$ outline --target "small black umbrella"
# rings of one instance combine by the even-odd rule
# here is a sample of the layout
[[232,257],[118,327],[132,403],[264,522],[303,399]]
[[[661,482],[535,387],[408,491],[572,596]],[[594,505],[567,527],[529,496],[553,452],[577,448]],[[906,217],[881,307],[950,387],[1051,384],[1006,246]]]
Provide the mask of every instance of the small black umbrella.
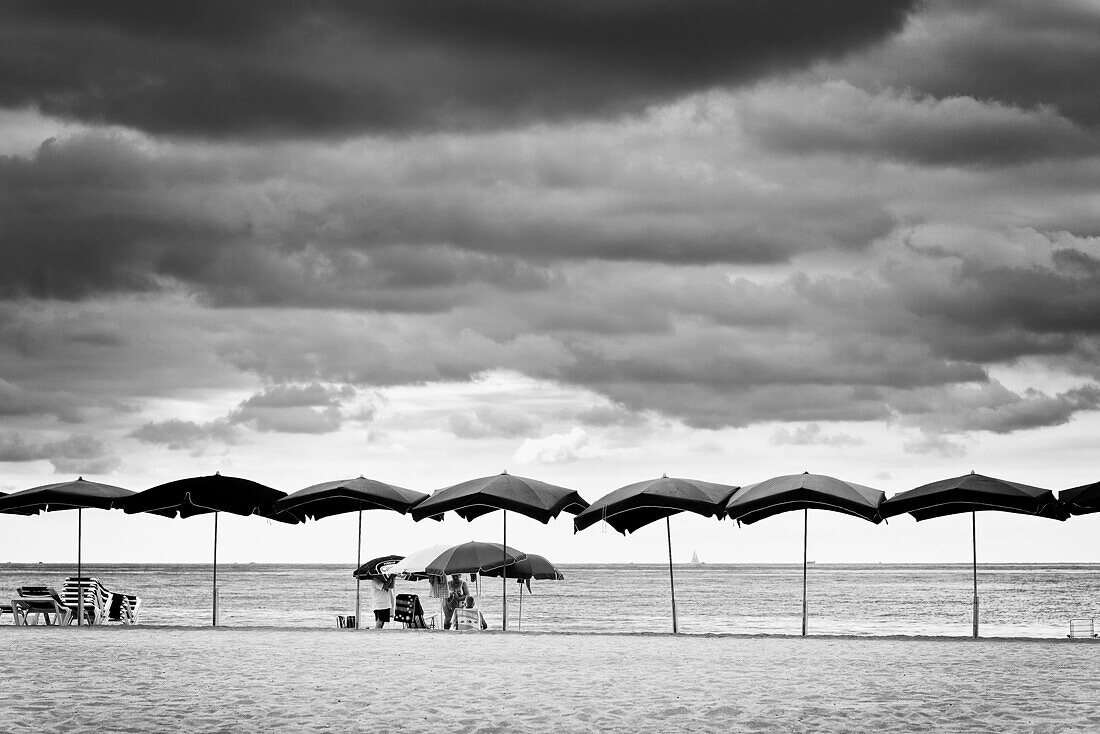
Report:
[[[468,521],[498,509],[503,511],[503,544],[507,544],[507,511],[517,512],[544,523],[564,512],[575,514],[587,508],[588,504],[576,491],[535,480],[511,475],[505,472],[498,475],[475,479],[438,490],[411,510],[414,521],[440,516],[445,512],[454,511]],[[502,628],[507,630],[507,584],[502,584],[503,603]]]
[[23,490],[0,498],[0,513],[31,515],[41,512],[76,509],[78,513],[78,556],[77,560],[78,596],[77,625],[82,624],[83,618],[82,549],[82,509],[87,508],[112,509],[121,506],[124,499],[133,496],[134,492],[117,486],[88,481],[79,476],[77,480],[46,485]]
[[[535,554],[527,554],[526,558],[507,568],[508,576],[516,579],[520,586],[519,601],[519,627],[522,628],[523,586],[525,583],[529,593],[531,589],[531,580],[564,580],[564,575],[549,561],[543,556]],[[504,568],[489,571],[483,574],[489,576],[503,576]]]
[[1065,520],[1068,515],[1050,490],[976,474],[972,470],[970,474],[937,481],[897,494],[881,503],[880,510],[883,519],[909,512],[917,521],[970,511],[972,517],[973,579],[973,637],[977,639],[979,632],[979,604],[977,579],[976,512],[993,510]]
[[212,626],[217,626],[217,549],[218,515],[222,511],[244,516],[255,515],[291,524],[299,522],[290,514],[275,515],[274,502],[287,495],[280,491],[247,479],[216,475],[186,478],[156,486],[133,495],[125,501],[124,508],[127,514],[148,513],[169,517],[185,518],[207,513],[214,513]]
[[669,516],[685,511],[721,519],[725,511],[725,505],[738,487],[688,479],[670,478],[665,475],[658,479],[644,481],[625,486],[615,490],[594,502],[574,519],[575,533],[603,520],[625,535],[660,519],[665,519],[668,542],[673,632],[678,633]]
[[[388,510],[404,514],[429,495],[360,476],[356,479],[338,480],[314,485],[295,492],[276,501],[273,509],[277,516],[290,516],[303,523],[308,518],[317,519],[354,511],[358,511],[357,570],[361,565],[362,511],[375,509]],[[360,627],[360,578],[356,575],[355,629]]]
[[881,521],[878,508],[885,494],[879,490],[823,475],[804,473],[777,477],[739,489],[726,504],[726,516],[741,523],[749,524],[786,511],[803,510],[804,517],[802,636],[807,634],[808,616],[807,595],[808,509],[821,509],[853,515],[877,524]]
[[361,565],[353,572],[353,576],[357,579],[382,579],[391,574],[384,573],[385,569],[383,567],[391,565],[404,559],[404,556],[391,554],[382,556],[372,559]]

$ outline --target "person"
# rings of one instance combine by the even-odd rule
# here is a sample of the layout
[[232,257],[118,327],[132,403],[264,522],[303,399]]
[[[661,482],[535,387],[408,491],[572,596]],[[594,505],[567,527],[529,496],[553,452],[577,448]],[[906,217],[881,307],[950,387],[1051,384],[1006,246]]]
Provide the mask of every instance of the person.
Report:
[[391,621],[396,603],[394,588],[395,576],[390,575],[381,577],[372,576],[370,580],[371,584],[372,607],[375,620],[374,629],[382,629],[385,623]]
[[465,603],[466,598],[470,596],[468,587],[466,583],[458,573],[452,575],[446,586],[446,595],[444,598],[444,629],[450,629],[454,615],[454,611]]
[[483,614],[476,606],[474,597],[471,596],[466,598],[465,607],[468,610],[473,610],[477,612],[477,616],[482,630],[489,628],[487,622]]

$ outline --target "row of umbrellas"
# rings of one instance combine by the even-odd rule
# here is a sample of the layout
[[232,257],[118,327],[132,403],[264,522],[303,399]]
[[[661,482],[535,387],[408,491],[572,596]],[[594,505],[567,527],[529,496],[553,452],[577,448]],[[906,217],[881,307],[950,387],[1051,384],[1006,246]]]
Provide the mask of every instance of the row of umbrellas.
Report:
[[[1049,490],[973,473],[938,481],[886,498],[882,491],[823,475],[805,473],[777,477],[745,487],[666,477],[621,487],[589,505],[576,491],[504,473],[452,485],[429,495],[362,477],[315,485],[289,495],[246,479],[216,475],[178,480],[137,493],[81,479],[29,489],[0,498],[0,513],[30,514],[57,509],[78,509],[78,577],[80,573],[80,511],[87,507],[124,509],[127,513],[148,512],[175,518],[214,512],[214,625],[217,621],[216,588],[217,513],[254,514],[291,524],[348,512],[359,512],[359,548],[361,554],[363,510],[382,509],[411,514],[414,520],[437,519],[451,510],[468,521],[497,510],[502,511],[502,548],[507,548],[507,512],[514,511],[544,523],[564,512],[575,514],[574,527],[578,532],[603,520],[624,535],[664,518],[668,537],[673,632],[677,631],[669,517],[684,511],[749,524],[787,511],[804,512],[803,602],[802,635],[807,633],[806,587],[809,509],[842,512],[874,523],[909,512],[917,521],[970,511],[974,542],[974,637],[978,635],[976,512],[995,510],[1065,520],[1070,515],[1100,511],[1100,482],[1063,491],[1057,497]],[[507,630],[507,585],[503,584],[504,626]],[[501,575],[507,578],[509,563],[500,564]],[[360,617],[357,582],[356,620]]]
[[[382,509],[411,514],[416,521],[428,518],[440,520],[446,512],[453,511],[468,521],[497,510],[503,511],[503,548],[507,543],[507,511],[518,512],[545,523],[564,511],[578,513],[589,505],[576,491],[534,480],[504,474],[471,480],[427,494],[361,477],[315,485],[289,495],[278,490],[243,478],[215,475],[181,479],[136,493],[120,487],[83,480],[46,485],[0,497],[0,513],[29,514],[74,508],[78,511],[78,542],[77,575],[82,577],[82,510],[86,508],[121,509],[128,513],[151,513],[174,518],[214,513],[212,624],[218,625],[217,564],[218,512],[264,517],[292,524],[354,511],[359,513],[356,568],[361,565],[363,510]],[[507,585],[502,583],[503,605],[503,627],[507,629]],[[360,620],[361,594],[357,575],[355,618]],[[502,564],[501,576],[508,577],[507,564]]]

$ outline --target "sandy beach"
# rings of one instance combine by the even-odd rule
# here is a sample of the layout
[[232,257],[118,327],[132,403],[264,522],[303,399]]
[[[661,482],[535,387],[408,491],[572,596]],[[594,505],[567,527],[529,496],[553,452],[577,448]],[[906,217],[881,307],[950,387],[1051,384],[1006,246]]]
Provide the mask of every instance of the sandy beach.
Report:
[[735,636],[587,635],[259,629],[97,628],[7,628],[1,629],[0,718],[9,731],[375,731],[382,730],[476,732],[539,731],[918,731],[1079,731],[1100,728],[1100,713],[1091,684],[1100,674],[1100,651],[1092,641],[739,637]]

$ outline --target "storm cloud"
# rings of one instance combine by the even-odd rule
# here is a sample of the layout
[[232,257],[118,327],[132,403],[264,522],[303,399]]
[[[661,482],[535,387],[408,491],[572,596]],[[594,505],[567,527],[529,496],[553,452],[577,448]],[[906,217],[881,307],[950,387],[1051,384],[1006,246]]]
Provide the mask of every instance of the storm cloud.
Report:
[[[0,397],[5,460],[116,468],[118,441],[152,452],[256,451],[286,442],[378,447],[400,453],[411,444],[503,445],[520,462],[555,464],[613,456],[660,431],[706,432],[762,427],[766,451],[853,451],[897,430],[900,451],[959,456],[980,439],[1067,426],[1100,409],[1100,108],[1091,78],[1097,13],[1076,4],[831,2],[521,3],[485,0],[477,3],[171,4],[10,3],[0,33],[0,182]],[[521,385],[515,393],[491,394],[473,388],[495,378]],[[406,396],[404,412],[388,406],[393,395]],[[546,402],[522,399],[544,389]]]
[[[35,106],[51,115],[123,125],[153,132],[203,136],[266,135],[311,136],[489,126],[621,114],[714,86],[740,84],[864,48],[901,29],[914,3],[910,0],[789,0],[781,5],[687,0],[671,6],[660,2],[514,2],[487,0],[458,4],[442,1],[329,2],[309,5],[282,0],[255,5],[212,2],[157,4],[117,0],[92,7],[80,2],[9,3],[0,35],[0,106]],[[40,49],[65,49],[64,53],[40,53]]]

